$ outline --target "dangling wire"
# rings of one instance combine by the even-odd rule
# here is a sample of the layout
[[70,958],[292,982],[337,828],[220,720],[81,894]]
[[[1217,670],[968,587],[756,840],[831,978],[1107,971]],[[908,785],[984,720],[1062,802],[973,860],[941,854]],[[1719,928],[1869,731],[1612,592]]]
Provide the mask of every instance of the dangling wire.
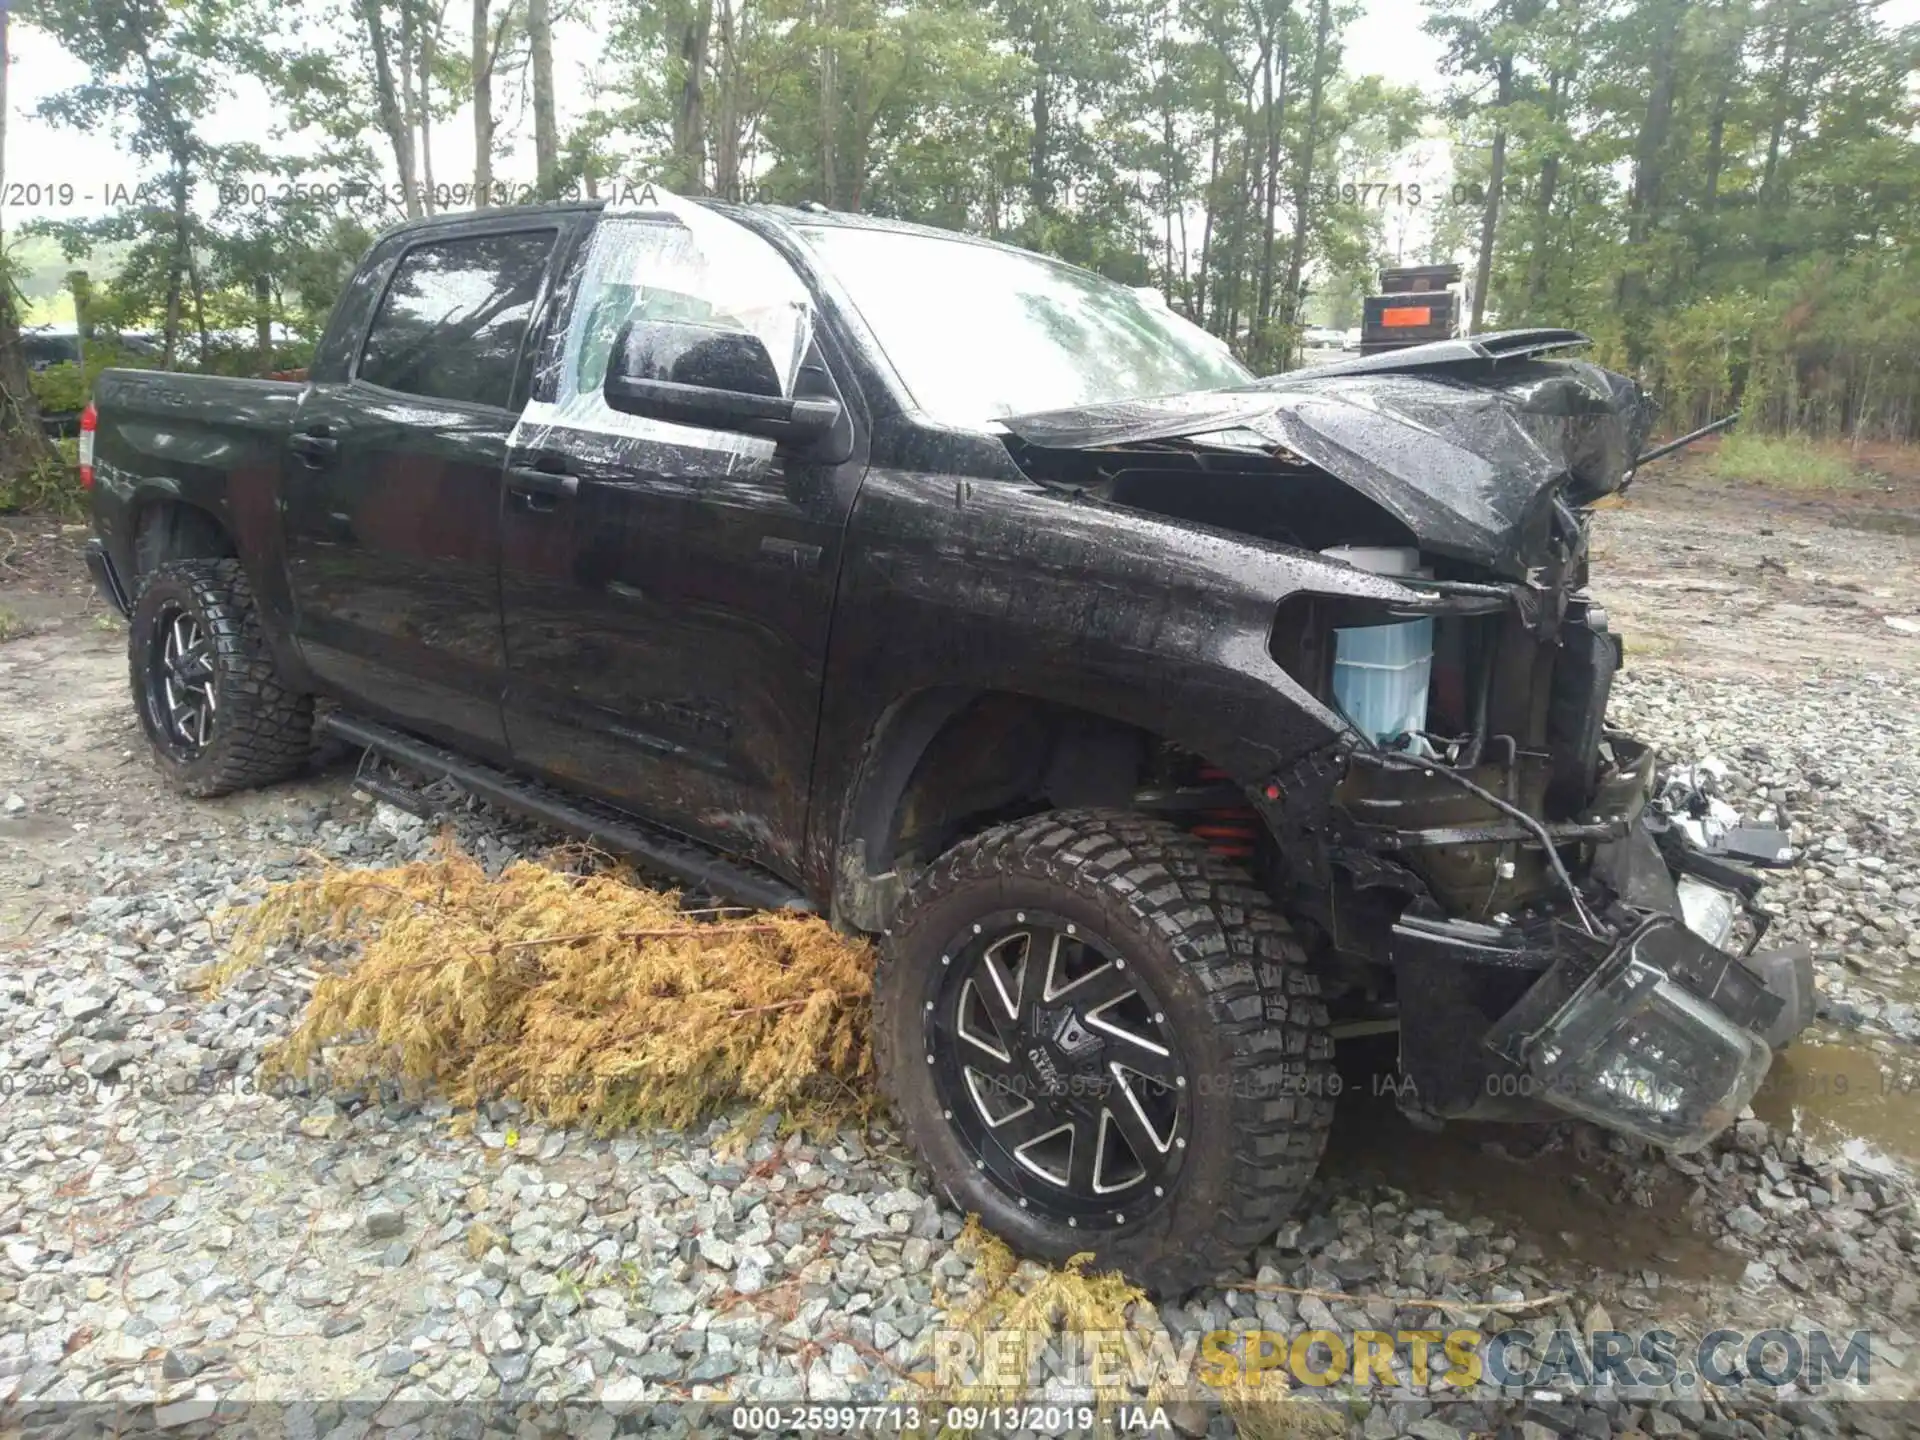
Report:
[[1355,751],[1356,756],[1365,755],[1369,762],[1385,768],[1401,767],[1430,773],[1459,787],[1515,820],[1539,839],[1548,862],[1567,894],[1577,917],[1589,936],[1600,939],[1600,931],[1557,851],[1544,823],[1448,767],[1415,755],[1387,750],[1355,722],[1336,698],[1333,705],[1347,721],[1364,750]]

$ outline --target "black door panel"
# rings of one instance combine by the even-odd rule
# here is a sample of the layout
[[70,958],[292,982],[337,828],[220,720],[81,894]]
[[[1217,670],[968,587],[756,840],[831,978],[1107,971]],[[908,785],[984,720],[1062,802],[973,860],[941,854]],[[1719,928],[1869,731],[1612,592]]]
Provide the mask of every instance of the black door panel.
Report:
[[[807,463],[776,454],[773,442],[617,414],[605,407],[598,392],[613,335],[631,314],[727,324],[727,294],[739,266],[681,269],[690,243],[670,227],[608,219],[568,282],[577,333],[554,337],[539,366],[556,387],[531,407],[511,455],[502,525],[502,599],[508,663],[506,726],[515,759],[570,786],[631,809],[791,877],[799,874],[824,664],[842,536],[863,466]],[[523,469],[563,469],[577,484],[543,492],[537,478],[517,497],[515,477]],[[773,257],[800,297],[802,282]]]
[[783,870],[797,863],[832,587],[829,567],[770,566],[758,557],[768,535],[822,554],[837,549],[841,516],[831,474],[791,467],[769,455],[744,475],[734,455],[702,460],[697,447],[682,450],[673,476],[655,470],[658,446],[636,444],[631,464],[582,469],[576,493],[549,513],[508,507],[503,524],[503,587],[510,672],[506,719],[516,758],[576,786]]
[[504,412],[389,395],[364,386],[316,387],[303,408],[298,429],[325,422],[340,448],[330,463],[318,469],[296,459],[283,479],[289,577],[297,608],[296,633],[315,673],[361,703],[413,728],[505,749],[497,699],[505,666],[498,610],[498,515],[500,471],[513,421]]
[[513,406],[526,334],[546,287],[558,228],[515,229],[498,220],[425,234],[399,257],[361,346],[351,379],[313,385],[294,424],[283,471],[284,523],[297,638],[315,674],[354,703],[407,726],[495,756],[508,753],[499,700],[506,678],[498,589],[502,472],[517,413]]

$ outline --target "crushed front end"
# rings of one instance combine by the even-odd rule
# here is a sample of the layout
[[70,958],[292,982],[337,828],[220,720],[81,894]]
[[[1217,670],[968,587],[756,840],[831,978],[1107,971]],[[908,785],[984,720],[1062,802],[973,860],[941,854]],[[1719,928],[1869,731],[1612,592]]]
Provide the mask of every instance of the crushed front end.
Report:
[[[1404,1108],[1428,1118],[1524,1118],[1546,1104],[1679,1151],[1697,1148],[1735,1120],[1765,1077],[1772,1052],[1806,1024],[1813,994],[1805,950],[1762,950],[1768,916],[1750,904],[1761,885],[1752,870],[1693,841],[1661,802],[1653,751],[1625,734],[1604,734],[1590,788],[1555,795],[1551,772],[1562,735],[1535,748],[1504,732],[1487,737],[1496,756],[1468,764],[1457,741],[1415,766],[1409,751],[1354,745],[1314,758],[1273,803],[1298,840],[1278,854],[1317,856],[1307,867],[1276,861],[1297,912],[1311,916],[1336,964],[1335,1007],[1360,1019],[1385,1013],[1399,1022]],[[1321,786],[1325,805],[1287,805]]]
[[[1694,772],[1662,771],[1650,746],[1607,727],[1608,701],[1624,648],[1587,587],[1588,510],[1546,491],[1522,578],[1411,547],[1389,567],[1410,597],[1399,605],[1303,591],[1284,604],[1274,630],[1274,658],[1347,724],[1337,741],[1275,778],[1263,799],[1276,839],[1273,884],[1317,929],[1333,965],[1336,1012],[1397,1021],[1405,1080],[1400,1104],[1420,1118],[1524,1118],[1552,1106],[1680,1152],[1698,1148],[1735,1120],[1765,1078],[1773,1052],[1808,1023],[1814,993],[1808,952],[1761,948],[1769,917],[1753,903],[1763,883],[1753,867],[1790,861],[1784,833],[1738,822]],[[1385,549],[1327,551],[1379,571]]]
[[1255,857],[1270,890],[1317,943],[1331,1009],[1346,1034],[1398,1030],[1405,1107],[1419,1117],[1533,1118],[1566,1111],[1679,1151],[1699,1147],[1736,1118],[1764,1078],[1772,1052],[1807,1023],[1813,996],[1809,955],[1761,948],[1766,926],[1752,864],[1785,861],[1784,837],[1702,818],[1712,798],[1662,775],[1649,746],[1607,727],[1608,702],[1623,647],[1587,586],[1590,507],[1628,483],[1651,426],[1651,406],[1630,379],[1540,353],[1583,340],[1567,332],[1517,332],[1310,369],[1239,390],[1011,420],[1014,454],[1029,475],[1074,493],[1290,548],[1309,562],[1274,614],[1269,654],[1325,719],[1328,742],[1278,768],[1249,791],[1272,842]]

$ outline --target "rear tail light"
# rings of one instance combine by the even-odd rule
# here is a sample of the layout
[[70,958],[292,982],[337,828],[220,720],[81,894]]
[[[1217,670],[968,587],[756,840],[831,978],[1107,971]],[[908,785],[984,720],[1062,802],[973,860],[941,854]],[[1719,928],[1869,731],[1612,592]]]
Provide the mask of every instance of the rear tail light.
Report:
[[90,401],[82,412],[79,422],[78,451],[78,471],[80,487],[84,490],[92,490],[94,483],[94,454],[95,438],[98,422],[96,407]]
[[1383,327],[1393,328],[1426,326],[1432,323],[1432,309],[1427,306],[1407,306],[1383,309],[1380,322]]

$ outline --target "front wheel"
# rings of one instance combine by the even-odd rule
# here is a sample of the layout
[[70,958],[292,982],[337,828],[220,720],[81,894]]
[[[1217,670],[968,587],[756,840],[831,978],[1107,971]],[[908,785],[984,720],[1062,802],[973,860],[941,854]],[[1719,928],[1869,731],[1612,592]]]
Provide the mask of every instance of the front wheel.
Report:
[[140,719],[162,773],[175,788],[195,797],[211,797],[288,778],[303,767],[312,751],[312,698],[284,687],[262,636],[250,588],[238,560],[195,560],[164,563],[144,583],[129,624],[130,679]]
[[1038,816],[974,836],[945,854],[916,882],[882,945],[875,989],[877,1058],[883,1082],[925,1164],[950,1200],[1030,1255],[1057,1262],[1084,1251],[1164,1296],[1210,1281],[1272,1232],[1297,1203],[1318,1165],[1331,1119],[1334,1086],[1327,1019],[1303,950],[1251,880],[1177,828],[1122,812],[1072,811]]

